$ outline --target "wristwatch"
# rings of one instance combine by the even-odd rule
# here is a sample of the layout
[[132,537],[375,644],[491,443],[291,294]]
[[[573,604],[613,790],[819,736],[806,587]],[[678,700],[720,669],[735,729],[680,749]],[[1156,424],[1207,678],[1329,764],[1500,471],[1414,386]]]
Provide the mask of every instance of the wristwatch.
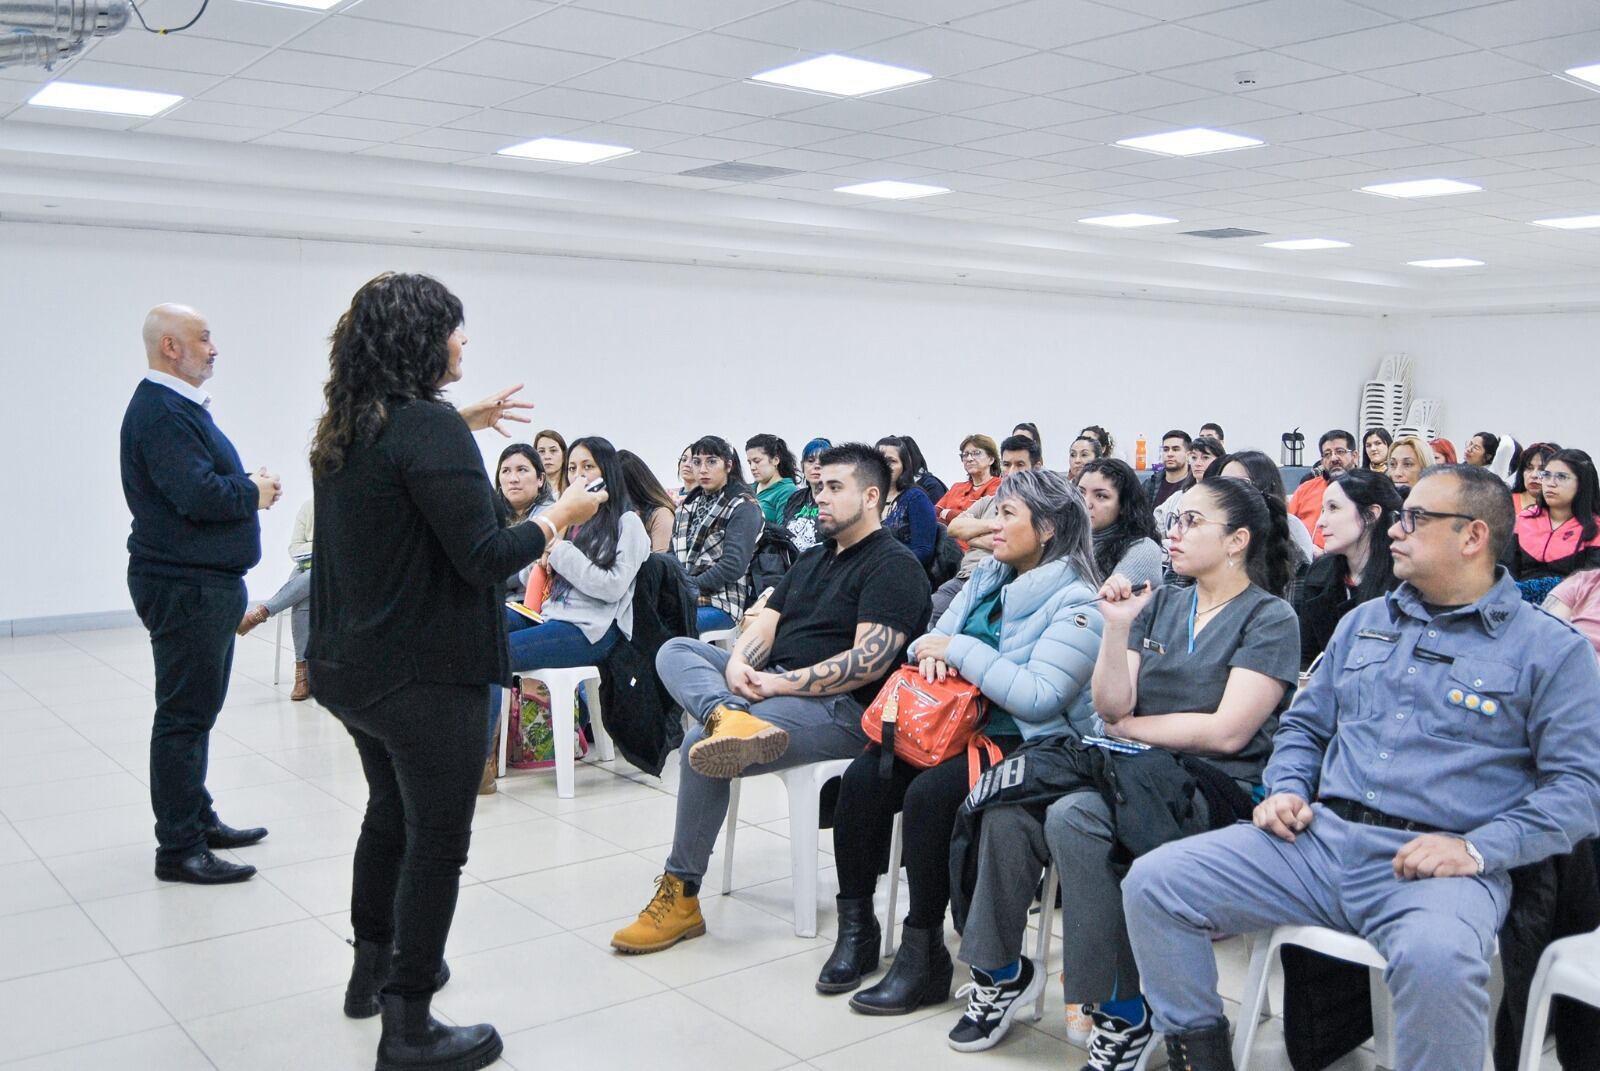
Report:
[[1462,838],[1462,842],[1468,855],[1476,865],[1478,874],[1484,873],[1486,866],[1485,861],[1480,851],[1467,838]]

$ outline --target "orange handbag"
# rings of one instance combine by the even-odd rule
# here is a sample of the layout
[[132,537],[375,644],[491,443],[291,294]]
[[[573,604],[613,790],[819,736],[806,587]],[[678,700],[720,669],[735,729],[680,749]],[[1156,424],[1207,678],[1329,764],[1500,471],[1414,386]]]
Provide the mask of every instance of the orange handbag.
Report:
[[880,777],[889,778],[894,757],[920,768],[934,767],[966,751],[969,765],[969,784],[974,784],[984,765],[981,760],[986,754],[991,765],[1001,758],[1000,748],[978,730],[987,715],[988,702],[977,687],[953,672],[942,681],[928,682],[915,666],[904,666],[888,679],[861,719],[864,733],[881,747]]

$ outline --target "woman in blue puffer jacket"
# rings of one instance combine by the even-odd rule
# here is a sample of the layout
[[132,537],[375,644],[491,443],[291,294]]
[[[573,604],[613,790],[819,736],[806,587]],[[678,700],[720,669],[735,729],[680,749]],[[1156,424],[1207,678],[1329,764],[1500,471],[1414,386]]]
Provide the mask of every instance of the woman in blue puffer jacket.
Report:
[[[979,689],[989,704],[984,732],[1007,754],[1026,740],[1084,731],[1092,723],[1090,684],[1102,630],[1090,520],[1080,495],[1064,476],[1042,469],[1008,474],[998,489],[993,526],[993,559],[982,564],[931,631],[910,644],[909,656],[930,682],[956,672]],[[948,1000],[954,967],[943,941],[943,922],[949,900],[949,845],[957,810],[969,789],[969,757],[964,753],[926,770],[895,758],[890,778],[880,777],[880,750],[873,744],[844,773],[835,813],[834,842],[840,888],[838,940],[815,986],[823,994],[851,991],[877,966],[881,932],[873,911],[873,892],[887,856],[894,815],[903,810],[903,858],[909,878],[910,902],[900,947],[890,971],[877,984],[852,996],[851,1008],[865,1014],[896,1015]]]

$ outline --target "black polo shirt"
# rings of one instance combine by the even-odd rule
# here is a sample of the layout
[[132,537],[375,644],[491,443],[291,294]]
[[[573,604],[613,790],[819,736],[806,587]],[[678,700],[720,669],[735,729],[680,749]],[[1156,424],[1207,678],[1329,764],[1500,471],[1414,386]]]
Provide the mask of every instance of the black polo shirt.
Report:
[[[930,590],[925,571],[912,553],[882,528],[841,553],[834,540],[828,540],[803,553],[777,586],[766,607],[781,614],[770,663],[792,671],[834,658],[854,645],[858,623],[882,624],[904,635],[906,644],[926,631],[931,613]],[[904,643],[881,675],[850,693],[864,707],[872,702],[883,680],[904,661]]]

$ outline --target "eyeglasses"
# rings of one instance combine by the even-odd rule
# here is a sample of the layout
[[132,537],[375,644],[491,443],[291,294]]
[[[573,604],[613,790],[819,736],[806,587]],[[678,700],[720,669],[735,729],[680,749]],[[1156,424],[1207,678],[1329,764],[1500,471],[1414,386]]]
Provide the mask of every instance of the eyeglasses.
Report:
[[1473,516],[1459,513],[1438,512],[1417,508],[1404,508],[1390,513],[1391,522],[1399,527],[1403,533],[1409,535],[1415,532],[1418,522],[1442,518],[1460,519],[1469,522],[1478,519]]
[[1354,456],[1354,451],[1341,447],[1322,451],[1321,457],[1325,460],[1331,460],[1337,458],[1348,458]]
[[722,457],[694,457],[689,462],[691,467],[697,469],[710,469],[723,462]]
[[1534,474],[1535,478],[1542,484],[1547,483],[1553,483],[1557,485],[1562,485],[1575,480],[1574,474],[1569,472],[1561,472],[1545,469]]
[[1173,533],[1186,534],[1198,525],[1211,524],[1226,526],[1225,522],[1207,519],[1197,511],[1191,510],[1185,510],[1169,515],[1166,522],[1166,530],[1169,534]]
[[960,452],[959,456],[962,461],[967,461],[979,459],[986,456],[986,451],[976,450],[968,450]]

